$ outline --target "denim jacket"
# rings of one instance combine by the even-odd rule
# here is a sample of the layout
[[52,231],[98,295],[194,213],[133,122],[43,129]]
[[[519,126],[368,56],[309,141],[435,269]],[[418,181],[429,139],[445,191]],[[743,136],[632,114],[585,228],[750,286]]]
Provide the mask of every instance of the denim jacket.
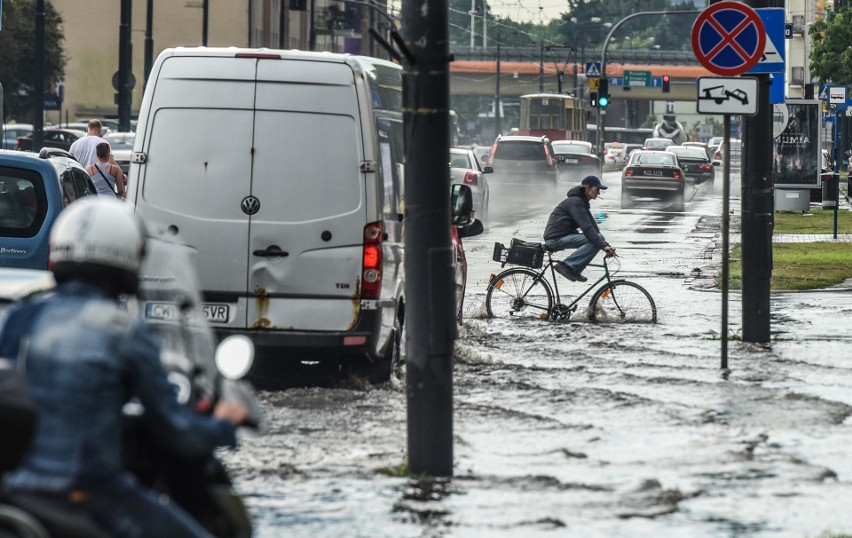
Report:
[[121,427],[123,406],[132,396],[138,398],[164,445],[182,454],[206,454],[218,446],[235,446],[234,428],[230,423],[199,414],[179,404],[160,361],[158,340],[152,329],[142,320],[128,313],[121,304],[96,287],[78,282],[61,284],[50,296],[12,306],[0,322],[0,357],[22,361],[28,387],[39,411],[37,430],[29,451],[20,467],[9,476],[6,483],[11,488],[57,492],[73,489],[90,489],[115,479],[122,471]]

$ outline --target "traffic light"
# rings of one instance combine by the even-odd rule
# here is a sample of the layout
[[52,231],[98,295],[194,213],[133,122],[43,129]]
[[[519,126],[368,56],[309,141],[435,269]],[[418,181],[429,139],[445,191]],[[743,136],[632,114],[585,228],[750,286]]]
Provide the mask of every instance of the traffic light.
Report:
[[598,105],[598,92],[596,91],[590,91],[589,95],[590,97],[590,103],[591,107],[597,107]]
[[665,93],[670,93],[671,89],[670,90],[671,76],[667,74],[666,74],[662,76],[662,92]]
[[599,82],[597,103],[600,108],[604,108],[608,106],[610,98],[608,90],[608,79],[602,77]]

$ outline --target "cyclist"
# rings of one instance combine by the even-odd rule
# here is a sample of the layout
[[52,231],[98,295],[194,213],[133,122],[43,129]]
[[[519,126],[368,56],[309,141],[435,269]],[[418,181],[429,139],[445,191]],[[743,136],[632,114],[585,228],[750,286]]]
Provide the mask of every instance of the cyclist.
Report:
[[567,192],[567,197],[556,206],[549,216],[543,235],[546,247],[552,251],[557,251],[572,248],[576,249],[561,262],[555,264],[555,270],[569,280],[584,282],[588,280],[581,273],[601,249],[609,256],[615,255],[615,249],[607,243],[590,211],[590,201],[596,199],[602,189],[608,189],[597,176],[591,175],[585,177],[578,186],[572,188]]
[[10,308],[0,322],[0,357],[24,362],[27,385],[38,410],[38,425],[28,455],[4,485],[12,491],[40,503],[55,504],[83,511],[115,536],[208,536],[207,532],[178,506],[142,486],[121,467],[121,421],[123,404],[133,395],[139,398],[164,444],[186,455],[204,454],[219,446],[236,446],[235,427],[244,421],[248,412],[242,404],[220,400],[210,418],[179,405],[160,362],[160,347],[151,327],[130,315],[119,303],[119,295],[136,293],[146,241],[143,225],[120,201],[103,197],[77,202],[61,213],[51,233],[50,262],[58,285],[54,293]]

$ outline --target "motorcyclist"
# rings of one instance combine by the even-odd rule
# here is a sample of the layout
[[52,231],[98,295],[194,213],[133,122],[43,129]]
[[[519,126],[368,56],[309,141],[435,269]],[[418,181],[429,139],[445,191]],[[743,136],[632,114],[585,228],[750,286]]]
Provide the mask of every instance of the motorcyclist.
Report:
[[0,321],[0,358],[18,361],[39,414],[35,436],[22,464],[7,478],[5,486],[12,495],[35,496],[49,503],[62,504],[86,513],[113,536],[208,536],[207,532],[181,508],[140,485],[132,475],[122,469],[122,408],[134,396],[144,406],[146,422],[159,443],[180,454],[205,455],[218,446],[236,446],[235,427],[246,419],[246,406],[224,401],[217,404],[212,417],[201,415],[179,404],[161,364],[158,338],[147,324],[122,306],[119,296],[136,293],[146,242],[144,227],[122,202],[101,197],[75,202],[58,217],[51,235],[50,265],[58,285],[52,294],[10,307]]

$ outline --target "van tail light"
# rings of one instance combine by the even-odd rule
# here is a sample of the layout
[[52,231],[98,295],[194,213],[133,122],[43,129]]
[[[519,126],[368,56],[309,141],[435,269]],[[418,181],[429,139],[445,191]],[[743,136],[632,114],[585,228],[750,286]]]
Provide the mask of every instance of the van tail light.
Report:
[[465,173],[464,181],[465,183],[466,184],[474,186],[478,185],[478,181],[477,174],[474,172],[469,171]]
[[243,58],[266,59],[283,59],[279,54],[269,53],[238,53],[234,55],[237,58]]
[[379,299],[382,285],[382,262],[383,258],[382,249],[382,241],[383,237],[382,222],[378,222],[368,223],[364,228],[364,236],[362,262],[362,278],[361,297],[364,299]]
[[629,168],[625,168],[624,173],[625,176],[629,177],[633,177],[634,173],[634,169],[631,167],[627,167]]

